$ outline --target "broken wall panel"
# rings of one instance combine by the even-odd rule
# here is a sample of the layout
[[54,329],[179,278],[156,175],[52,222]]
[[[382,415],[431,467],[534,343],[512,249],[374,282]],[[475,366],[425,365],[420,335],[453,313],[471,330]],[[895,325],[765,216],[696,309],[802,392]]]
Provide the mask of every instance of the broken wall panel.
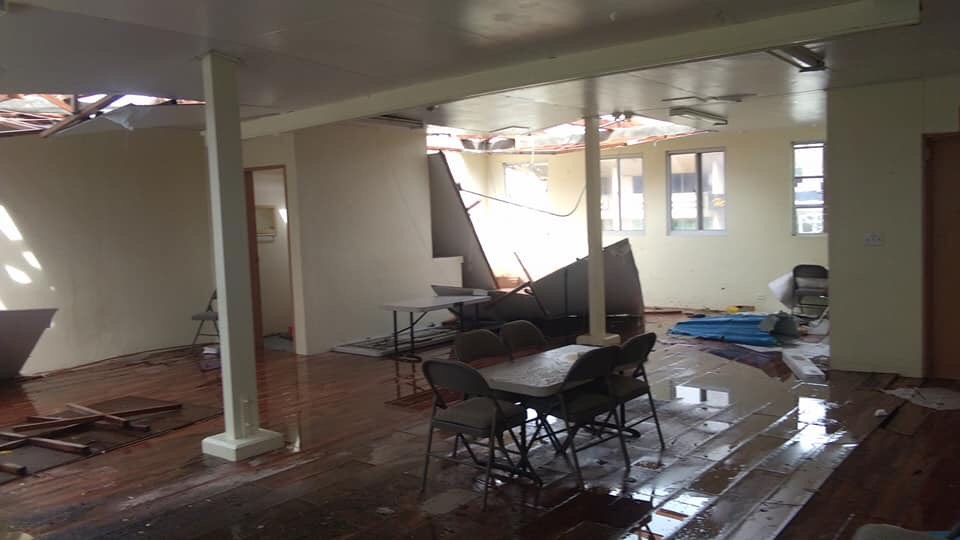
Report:
[[[608,315],[631,315],[638,316],[644,313],[643,295],[635,260],[628,239],[624,239],[603,248],[604,262],[605,290],[606,310]],[[551,318],[566,315],[586,315],[588,311],[587,256],[532,282],[531,288]]]
[[0,380],[17,377],[21,369],[29,357],[44,331],[49,328],[56,309],[0,310]]
[[444,257],[459,256],[463,258],[462,271],[462,283],[464,287],[488,290],[497,289],[496,280],[460,194],[445,157],[441,152],[428,156],[430,189],[431,226],[434,257]]

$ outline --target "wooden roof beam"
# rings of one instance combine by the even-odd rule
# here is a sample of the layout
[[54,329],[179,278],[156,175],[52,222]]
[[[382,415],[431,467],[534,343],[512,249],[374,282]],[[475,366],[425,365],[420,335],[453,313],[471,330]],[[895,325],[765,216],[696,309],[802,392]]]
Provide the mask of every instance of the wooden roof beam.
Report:
[[41,137],[45,138],[86,121],[90,116],[99,112],[103,109],[122,97],[122,94],[108,95],[93,103],[83,107],[77,112],[65,118],[61,121],[48,128],[41,133]]

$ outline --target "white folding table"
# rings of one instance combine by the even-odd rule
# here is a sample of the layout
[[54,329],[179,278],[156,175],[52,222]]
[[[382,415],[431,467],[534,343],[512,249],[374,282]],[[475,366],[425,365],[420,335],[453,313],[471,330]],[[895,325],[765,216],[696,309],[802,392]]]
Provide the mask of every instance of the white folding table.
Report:
[[540,398],[556,395],[562,387],[570,368],[580,356],[596,347],[584,345],[569,345],[520,358],[512,362],[505,362],[484,368],[479,370],[487,381],[491,389],[512,394]]
[[[415,346],[415,340],[414,333],[416,324],[428,313],[452,308],[458,310],[460,328],[461,332],[464,327],[464,305],[474,305],[477,312],[476,320],[479,320],[479,305],[490,300],[488,296],[465,295],[461,296],[433,296],[388,303],[381,306],[383,310],[393,311],[393,323],[394,351],[396,355],[400,355],[399,346],[399,332],[397,318],[397,312],[409,312],[410,355],[414,356]],[[421,314],[414,320],[415,313]]]

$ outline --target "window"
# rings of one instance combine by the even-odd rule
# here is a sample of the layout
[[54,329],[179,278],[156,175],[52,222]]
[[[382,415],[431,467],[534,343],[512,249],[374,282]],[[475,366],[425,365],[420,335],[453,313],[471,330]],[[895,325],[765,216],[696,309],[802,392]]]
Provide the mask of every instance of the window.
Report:
[[668,154],[668,167],[670,206],[670,231],[722,231],[726,229],[725,164],[725,153],[721,151],[699,151]]
[[548,165],[544,163],[504,163],[504,180],[505,198],[512,202],[536,208],[548,208]]
[[644,231],[644,190],[642,158],[616,158],[601,160],[601,184],[602,188],[601,203],[601,217],[604,231]]
[[810,143],[794,143],[793,148],[794,176],[793,181],[794,213],[794,233],[798,235],[817,234],[822,234],[826,232],[824,216],[824,142],[812,142]]

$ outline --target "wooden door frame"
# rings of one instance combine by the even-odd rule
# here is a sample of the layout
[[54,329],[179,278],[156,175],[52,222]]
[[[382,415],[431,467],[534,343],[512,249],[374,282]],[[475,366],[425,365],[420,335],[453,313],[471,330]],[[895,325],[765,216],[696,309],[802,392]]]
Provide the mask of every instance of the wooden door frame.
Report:
[[932,256],[933,252],[933,236],[932,232],[933,222],[931,211],[933,207],[932,202],[933,181],[928,163],[931,154],[930,145],[935,141],[954,138],[960,138],[960,131],[954,132],[930,134],[922,134],[922,232],[923,236],[922,247],[923,280],[922,287],[922,363],[923,377],[930,377],[933,371],[932,344],[933,336],[930,327],[933,316]]
[[[254,173],[259,171],[278,170],[282,172],[284,191],[284,203],[289,215],[289,208],[287,190],[286,165],[269,165],[265,166],[244,167],[244,181],[246,194],[247,222],[249,249],[248,257],[250,269],[254,338],[256,351],[263,351],[263,324],[257,237],[256,232],[256,205],[254,193]],[[283,225],[288,228],[287,234],[288,262],[290,257],[289,217],[288,222]],[[287,277],[292,289],[292,275]],[[293,312],[290,319],[294,319]]]

